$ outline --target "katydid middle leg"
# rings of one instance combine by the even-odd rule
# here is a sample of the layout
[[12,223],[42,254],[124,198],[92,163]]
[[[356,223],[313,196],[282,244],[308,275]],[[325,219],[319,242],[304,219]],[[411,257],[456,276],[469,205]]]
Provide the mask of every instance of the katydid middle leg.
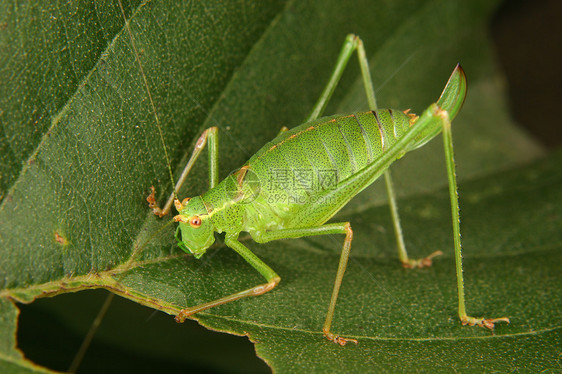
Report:
[[337,272],[331,297],[330,303],[323,328],[324,336],[329,340],[343,346],[348,342],[353,342],[357,344],[357,339],[345,338],[331,332],[331,325],[333,318],[340,288],[348,261],[353,236],[353,232],[348,221],[343,223],[336,223],[326,224],[315,227],[291,229],[284,229],[264,232],[257,235],[253,235],[254,241],[263,243],[275,240],[322,235],[337,234],[345,234],[344,242],[341,253]]
[[258,285],[243,291],[229,295],[225,297],[189,308],[182,309],[175,318],[177,322],[182,322],[188,317],[199,312],[246,297],[253,296],[258,296],[270,291],[280,282],[280,277],[266,264],[245,246],[238,241],[238,234],[233,235],[228,235],[225,239],[225,244],[235,251],[267,280],[267,283]]
[[[348,342],[358,343],[356,339],[345,338],[335,334],[330,331],[338,295],[347,263],[353,235],[351,228],[348,222],[343,223],[332,223],[319,226],[295,229],[285,229],[256,233],[252,236],[256,242],[264,243],[276,240],[322,235],[339,234],[346,234],[345,238],[329,308],[323,328],[323,332],[326,338],[340,345],[344,345]],[[181,310],[176,317],[176,322],[182,322],[188,317],[199,312],[246,297],[261,295],[273,289],[280,281],[280,277],[267,265],[237,239],[237,235],[227,235],[225,242],[227,246],[233,249],[240,255],[267,280],[267,283],[259,285],[237,293],[232,294],[216,300]]]

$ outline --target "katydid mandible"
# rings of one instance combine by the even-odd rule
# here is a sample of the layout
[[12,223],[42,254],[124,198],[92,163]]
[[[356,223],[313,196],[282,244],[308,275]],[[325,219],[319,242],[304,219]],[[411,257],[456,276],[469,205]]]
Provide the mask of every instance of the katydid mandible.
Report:
[[[266,283],[207,303],[183,309],[175,318],[179,323],[195,313],[245,297],[261,295],[273,289],[280,281],[280,276],[237,239],[241,232],[248,232],[257,243],[266,243],[274,240],[318,235],[341,234],[345,237],[331,298],[323,329],[324,336],[330,341],[343,345],[357,340],[334,334],[330,329],[338,295],[350,253],[353,233],[349,222],[325,223],[357,194],[384,173],[400,259],[404,267],[411,268],[429,266],[439,251],[419,260],[410,259],[406,252],[390,175],[388,169],[392,162],[442,133],[450,194],[458,292],[458,314],[463,325],[478,325],[493,329],[495,323],[500,321],[509,322],[507,318],[484,319],[471,317],[465,312],[457,188],[451,129],[451,123],[463,105],[467,90],[466,77],[459,64],[455,67],[438,101],[430,106],[419,116],[403,111],[377,108],[373,86],[362,41],[351,33],[346,39],[330,79],[305,123],[290,130],[283,129],[277,137],[265,145],[237,171],[218,184],[218,130],[215,126],[205,130],[196,143],[193,153],[164,208],[160,209],[156,202],[154,188],[147,199],[155,214],[162,216],[169,212],[173,203],[179,214],[173,218],[179,224],[176,234],[180,248],[199,259],[215,241],[214,232],[225,232],[225,244],[239,254],[266,279]],[[370,111],[366,112],[320,118],[350,58],[357,51],[362,77]],[[209,176],[210,190],[199,196],[178,200],[175,192],[180,188],[206,144],[209,150]],[[285,184],[282,180],[288,173],[297,184]],[[302,169],[308,171],[303,177]]]

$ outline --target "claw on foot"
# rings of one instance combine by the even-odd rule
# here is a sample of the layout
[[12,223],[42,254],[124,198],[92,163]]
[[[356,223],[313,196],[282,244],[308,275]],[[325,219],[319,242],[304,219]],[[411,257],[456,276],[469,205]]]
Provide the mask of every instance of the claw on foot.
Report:
[[468,316],[461,319],[461,321],[462,325],[477,326],[488,328],[488,329],[493,330],[495,326],[495,323],[500,322],[505,322],[509,324],[510,322],[509,318],[505,317],[489,319],[469,317]]
[[175,317],[175,321],[178,323],[183,323],[185,320],[190,314],[185,312],[185,308],[184,310],[181,310]]
[[408,259],[407,261],[403,262],[402,261],[402,266],[407,269],[420,268],[428,267],[432,266],[432,259],[435,257],[443,254],[443,252],[439,250],[434,252],[428,256],[424,258],[420,259]]
[[324,335],[328,340],[340,345],[341,346],[345,346],[348,342],[352,342],[358,345],[358,341],[356,339],[344,338],[340,336],[331,333],[327,331],[324,331]]
[[149,204],[149,208],[151,208],[154,214],[160,216],[158,217],[162,217],[167,213],[164,213],[160,207],[158,205],[156,201],[155,194],[155,187],[151,185],[151,192],[149,196],[146,199]]

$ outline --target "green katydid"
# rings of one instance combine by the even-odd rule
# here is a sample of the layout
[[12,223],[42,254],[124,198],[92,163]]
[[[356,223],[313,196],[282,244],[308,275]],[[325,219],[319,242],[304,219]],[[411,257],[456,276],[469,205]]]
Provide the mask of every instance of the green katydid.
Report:
[[[195,313],[245,297],[260,295],[272,290],[281,281],[279,276],[237,239],[241,232],[248,232],[257,243],[265,243],[274,240],[319,235],[344,234],[345,238],[330,302],[323,329],[324,336],[329,340],[342,345],[355,340],[332,333],[330,329],[340,288],[350,252],[353,233],[349,222],[326,223],[350,200],[384,173],[400,259],[404,267],[427,267],[439,251],[419,260],[410,259],[406,252],[390,175],[388,169],[392,162],[442,133],[450,194],[458,291],[458,313],[462,324],[485,326],[492,329],[498,321],[510,322],[507,318],[484,319],[471,317],[465,312],[457,188],[451,129],[451,123],[463,105],[467,89],[465,73],[458,64],[453,71],[438,101],[430,106],[419,116],[410,113],[388,109],[381,110],[377,108],[373,86],[362,41],[357,36],[349,34],[346,39],[329,82],[305,123],[290,130],[282,130],[277,137],[263,147],[238,170],[219,183],[218,178],[218,130],[215,126],[205,130],[198,140],[193,152],[164,208],[159,208],[156,202],[154,188],[147,199],[155,214],[165,216],[174,204],[179,214],[173,218],[179,224],[176,234],[180,248],[199,259],[215,241],[214,232],[225,232],[225,244],[239,254],[266,279],[265,283],[225,297],[196,306],[183,309],[175,318],[179,323]],[[350,58],[357,51],[364,85],[369,105],[369,112],[320,118]],[[200,196],[179,200],[176,194],[205,146],[209,149],[209,178],[210,190]],[[294,183],[287,183],[288,178]]]

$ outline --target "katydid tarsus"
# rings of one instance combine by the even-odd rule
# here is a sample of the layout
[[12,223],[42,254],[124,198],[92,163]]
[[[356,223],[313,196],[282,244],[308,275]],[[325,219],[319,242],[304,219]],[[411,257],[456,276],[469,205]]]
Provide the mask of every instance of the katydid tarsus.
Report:
[[[468,316],[465,310],[457,188],[451,129],[451,122],[462,107],[467,92],[466,77],[459,64],[455,67],[438,101],[427,108],[420,116],[404,111],[377,108],[372,81],[362,41],[356,35],[348,35],[328,83],[305,123],[290,130],[282,130],[277,137],[265,145],[238,170],[219,183],[218,178],[218,128],[212,127],[203,132],[171,195],[162,209],[156,203],[154,188],[147,199],[155,214],[163,216],[170,212],[173,204],[179,213],[173,218],[179,224],[176,234],[180,248],[199,259],[215,241],[215,232],[225,233],[225,244],[239,254],[266,279],[266,283],[207,303],[183,309],[175,318],[179,323],[195,313],[245,297],[261,295],[273,289],[280,281],[280,276],[237,239],[241,232],[248,232],[257,243],[266,243],[274,240],[319,235],[344,234],[345,238],[323,329],[324,337],[343,346],[350,341],[357,343],[355,339],[345,338],[331,331],[331,325],[340,288],[350,252],[353,235],[350,222],[326,223],[350,200],[384,173],[400,259],[404,267],[412,268],[430,266],[433,257],[442,252],[438,251],[420,260],[410,259],[406,252],[390,175],[388,169],[391,164],[406,153],[422,146],[441,133],[443,140],[450,194],[458,293],[458,314],[463,325],[478,325],[492,329],[498,321],[510,322],[507,318],[476,318]],[[320,118],[353,52],[357,52],[370,112]],[[176,195],[205,146],[209,152],[209,180],[210,190],[202,195],[180,201]],[[294,183],[285,183],[288,176]]]

